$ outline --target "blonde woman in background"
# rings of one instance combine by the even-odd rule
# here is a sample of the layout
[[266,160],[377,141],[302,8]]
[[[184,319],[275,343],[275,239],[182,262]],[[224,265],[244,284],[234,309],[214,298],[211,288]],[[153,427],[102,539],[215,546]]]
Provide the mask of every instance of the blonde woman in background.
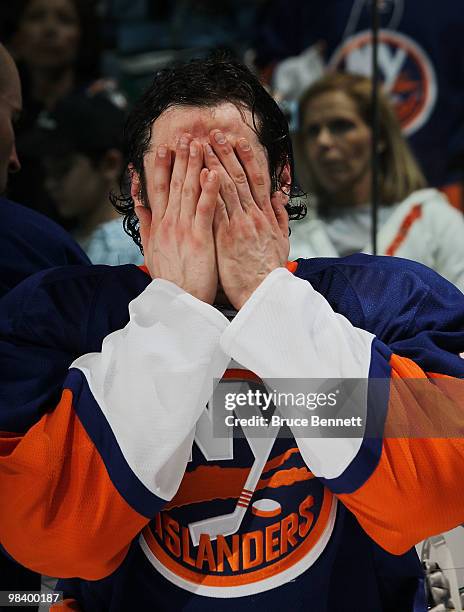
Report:
[[[371,252],[371,204],[370,200],[372,173],[371,168],[371,81],[364,77],[342,73],[330,73],[310,86],[302,96],[299,107],[299,131],[296,138],[297,174],[314,205],[307,218],[292,225],[290,257],[343,256],[359,252]],[[378,254],[391,255],[411,259],[427,265],[464,290],[464,220],[462,214],[452,207],[439,191],[426,187],[426,181],[401,133],[400,128],[392,107],[383,93],[379,91],[379,200],[377,246]]]

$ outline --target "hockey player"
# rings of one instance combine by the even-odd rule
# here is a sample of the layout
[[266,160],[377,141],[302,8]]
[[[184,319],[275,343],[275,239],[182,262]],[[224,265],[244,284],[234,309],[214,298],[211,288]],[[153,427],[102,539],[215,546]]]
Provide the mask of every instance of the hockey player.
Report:
[[[199,60],[160,72],[133,111],[126,129],[126,149],[132,194],[118,202],[132,235],[144,248],[145,268],[92,266],[43,272],[13,290],[1,303],[1,369],[0,540],[6,552],[29,568],[60,577],[69,610],[307,610],[322,612],[426,610],[422,570],[413,546],[427,535],[448,529],[463,521],[463,402],[459,379],[464,375],[464,295],[428,268],[403,260],[357,255],[341,259],[300,260],[288,265],[288,215],[300,212],[288,205],[292,181],[292,154],[286,121],[275,103],[245,67],[225,60]],[[289,397],[295,382],[364,380],[366,385],[355,404],[364,427],[353,435],[311,433],[307,428],[241,427],[242,437],[216,434],[218,403],[211,400],[217,379],[237,417],[266,416],[263,407],[243,406],[242,397],[258,397],[252,386],[264,379],[275,398]],[[318,394],[318,416],[328,415],[330,395]],[[274,408],[284,418],[302,411],[282,403]],[[439,408],[446,437],[437,438],[434,415]],[[253,392],[239,394],[243,384]]]

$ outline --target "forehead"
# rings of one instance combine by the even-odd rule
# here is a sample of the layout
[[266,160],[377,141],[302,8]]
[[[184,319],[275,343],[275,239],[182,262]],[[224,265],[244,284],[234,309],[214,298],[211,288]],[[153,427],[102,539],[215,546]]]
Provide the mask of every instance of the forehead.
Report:
[[356,103],[349,95],[342,91],[327,91],[317,95],[308,102],[305,109],[304,118],[306,123],[314,121],[318,121],[337,116],[361,119]]
[[253,144],[258,144],[258,139],[253,127],[253,121],[251,111],[244,109],[240,109],[230,102],[212,107],[176,106],[167,109],[153,122],[150,146],[151,150],[161,144],[166,144],[173,149],[182,134],[188,132],[197,140],[204,143],[208,141],[209,133],[212,129],[219,129],[225,133],[229,140],[233,143],[239,138],[245,137]]

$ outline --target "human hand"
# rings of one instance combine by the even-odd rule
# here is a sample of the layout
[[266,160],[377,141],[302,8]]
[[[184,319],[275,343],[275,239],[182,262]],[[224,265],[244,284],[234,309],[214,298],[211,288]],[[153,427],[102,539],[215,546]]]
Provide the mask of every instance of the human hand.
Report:
[[[219,189],[219,178],[217,172],[203,168],[203,147],[188,134],[183,134],[177,144],[174,163],[171,163],[171,152],[166,145],[158,146],[153,163],[153,172],[149,174],[153,185],[149,209],[142,206],[138,195],[135,209],[140,225],[140,234],[145,257],[145,264],[153,278],[160,278],[170,281],[204,302],[212,304],[216,295],[218,278],[213,231],[213,222]],[[133,184],[132,191],[134,198],[139,186]]]
[[239,139],[234,149],[231,144],[219,130],[213,130],[210,134],[210,144],[205,145],[205,164],[210,171],[216,170],[219,176],[220,186],[220,195],[214,218],[214,231],[219,279],[226,296],[235,308],[240,309],[255,290],[271,271],[279,267],[285,266],[289,251],[288,226],[288,216],[284,207],[289,198],[281,192],[276,192],[271,196],[269,192],[269,180],[266,185],[265,173],[269,171],[260,165],[250,144],[245,138]]

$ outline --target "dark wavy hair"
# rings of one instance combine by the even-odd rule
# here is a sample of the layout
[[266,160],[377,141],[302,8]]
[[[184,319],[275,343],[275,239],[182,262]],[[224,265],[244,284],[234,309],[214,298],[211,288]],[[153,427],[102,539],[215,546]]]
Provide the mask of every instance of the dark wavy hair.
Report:
[[[252,115],[254,129],[258,139],[267,152],[272,188],[273,192],[286,187],[291,198],[302,193],[294,182],[290,185],[282,184],[281,177],[284,165],[288,163],[293,177],[294,169],[293,153],[287,120],[277,104],[247,67],[234,59],[218,56],[203,59],[195,59],[163,69],[157,72],[151,85],[134,106],[127,120],[124,132],[124,143],[123,150],[126,164],[140,176],[142,185],[142,201],[147,205],[147,195],[143,159],[149,147],[153,122],[167,109],[174,106],[214,107],[224,103],[234,103],[239,110],[249,110]],[[126,175],[126,185],[121,185],[121,194],[111,194],[111,203],[124,217],[124,228],[142,251],[138,222],[134,209],[134,201],[128,193]],[[307,210],[303,202],[287,204],[287,209],[290,219],[294,220],[303,218]]]

